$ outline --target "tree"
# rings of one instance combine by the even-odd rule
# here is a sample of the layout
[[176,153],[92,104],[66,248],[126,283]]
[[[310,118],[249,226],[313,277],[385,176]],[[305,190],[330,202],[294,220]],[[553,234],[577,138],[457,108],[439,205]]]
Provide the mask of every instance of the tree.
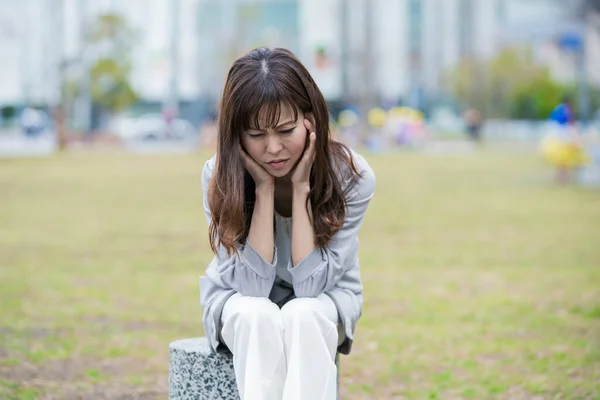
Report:
[[558,0],[553,0],[555,4],[563,6],[570,16],[575,17],[579,19],[584,19],[590,13],[600,13],[600,0],[574,0],[570,1]]
[[547,118],[556,106],[568,92],[567,88],[559,84],[552,79],[548,70],[544,70],[534,76],[530,80],[521,82],[513,87],[507,98],[509,107],[508,108],[510,117],[521,119],[543,119]]
[[582,8],[584,12],[587,11],[594,11],[600,13],[600,0],[583,0],[582,3]]
[[447,88],[463,108],[475,108],[482,112],[487,118],[508,118],[545,119],[564,96],[570,96],[574,101],[575,109],[578,110],[579,104],[574,85],[564,85],[554,80],[548,68],[534,63],[530,50],[526,47],[514,47],[505,49],[494,58],[486,62],[479,60],[465,60],[449,73],[446,83]]
[[91,95],[94,104],[109,112],[114,113],[122,110],[137,101],[137,96],[130,84],[129,79],[131,71],[131,51],[137,40],[137,34],[119,14],[104,14],[98,16],[89,33],[87,41],[94,54],[98,54],[91,67],[89,74]]
[[464,60],[448,74],[445,83],[448,90],[464,108],[476,108],[487,117],[507,117],[511,111],[509,99],[513,93],[539,76],[544,73],[545,69],[533,63],[531,53],[527,48],[520,47],[506,48],[493,59],[488,61],[473,59]]

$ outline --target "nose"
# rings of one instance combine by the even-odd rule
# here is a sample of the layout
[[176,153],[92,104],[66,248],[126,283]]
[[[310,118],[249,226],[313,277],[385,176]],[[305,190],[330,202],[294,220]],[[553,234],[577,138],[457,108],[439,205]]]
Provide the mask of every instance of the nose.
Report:
[[280,140],[277,136],[278,135],[268,135],[267,140],[267,147],[266,149],[267,153],[275,155],[276,154],[280,152],[283,146]]

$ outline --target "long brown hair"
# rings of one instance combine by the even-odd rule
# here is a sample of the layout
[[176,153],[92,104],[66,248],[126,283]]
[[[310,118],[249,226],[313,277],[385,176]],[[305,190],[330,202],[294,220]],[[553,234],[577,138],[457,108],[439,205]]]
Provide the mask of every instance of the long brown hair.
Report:
[[259,115],[264,117],[270,127],[277,126],[282,104],[286,104],[293,108],[295,120],[299,111],[312,117],[316,133],[316,152],[310,178],[310,199],[316,243],[323,248],[343,226],[347,210],[346,197],[340,179],[344,176],[351,181],[350,187],[360,176],[348,147],[330,137],[328,108],[325,99],[305,67],[289,50],[258,48],[236,60],[228,72],[219,108],[217,153],[215,169],[209,185],[208,202],[212,217],[209,229],[210,246],[215,253],[220,245],[224,246],[229,254],[236,251],[236,244],[244,243],[249,232],[255,199],[254,181],[242,165],[239,154],[241,133],[248,129],[260,127]]

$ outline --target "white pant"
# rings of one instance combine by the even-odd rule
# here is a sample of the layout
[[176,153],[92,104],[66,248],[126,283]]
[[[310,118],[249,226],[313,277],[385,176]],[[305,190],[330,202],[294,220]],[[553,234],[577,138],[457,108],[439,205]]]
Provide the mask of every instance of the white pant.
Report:
[[223,326],[221,336],[224,342],[233,354],[235,375],[241,400],[335,400],[337,387],[337,369],[335,363],[339,335],[338,330],[338,314],[336,306],[328,296],[323,294],[315,298],[299,298],[289,301],[281,309],[267,298],[247,297],[235,294],[224,305],[221,320]]

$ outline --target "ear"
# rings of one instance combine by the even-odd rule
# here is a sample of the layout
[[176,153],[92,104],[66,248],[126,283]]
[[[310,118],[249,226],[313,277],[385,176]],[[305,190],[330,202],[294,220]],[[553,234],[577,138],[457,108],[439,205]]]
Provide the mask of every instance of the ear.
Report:
[[304,117],[310,121],[311,123],[312,128],[315,132],[317,130],[316,121],[313,113],[312,112],[308,112],[304,114]]

